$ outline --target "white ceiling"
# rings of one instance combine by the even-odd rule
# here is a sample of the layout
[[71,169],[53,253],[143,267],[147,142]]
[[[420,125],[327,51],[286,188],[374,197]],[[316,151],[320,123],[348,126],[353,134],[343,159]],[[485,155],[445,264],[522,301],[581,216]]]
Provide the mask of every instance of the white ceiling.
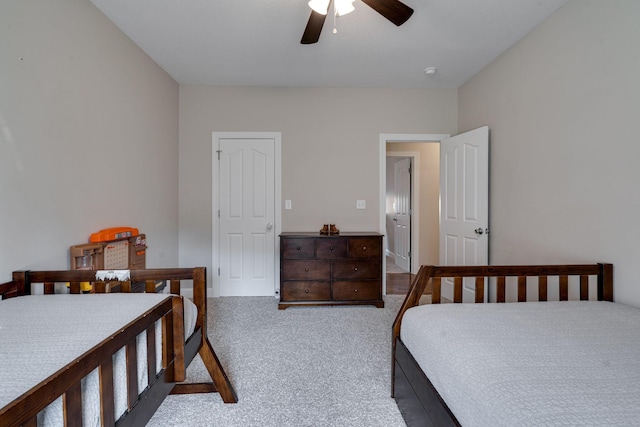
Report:
[[[515,43],[564,4],[567,0],[403,0],[416,11],[404,25],[397,27],[362,2],[356,0],[354,13],[337,18],[337,34],[332,34],[333,17],[328,15],[318,44],[300,45],[300,39],[310,14],[307,0],[91,0],[99,9],[179,83],[232,86],[382,87],[401,88],[457,88]],[[425,67],[437,67],[438,71],[434,77],[427,77],[424,72]]]

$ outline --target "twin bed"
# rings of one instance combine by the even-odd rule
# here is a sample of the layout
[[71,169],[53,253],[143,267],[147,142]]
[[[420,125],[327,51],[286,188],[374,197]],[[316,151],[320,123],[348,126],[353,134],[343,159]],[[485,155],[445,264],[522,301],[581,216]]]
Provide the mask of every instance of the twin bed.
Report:
[[[608,425],[625,426],[640,425],[640,309],[613,302],[613,268],[611,264],[588,265],[440,267],[422,266],[393,324],[393,394],[408,426],[601,426]],[[475,289],[474,304],[459,304],[466,289]],[[443,286],[452,286],[453,300],[441,305]],[[432,285],[432,304],[420,304],[425,289]],[[488,285],[495,303],[483,303]]]
[[[130,270],[129,281],[96,281],[94,271],[35,271],[15,272],[12,281],[0,285],[0,367],[0,426],[47,426],[70,425],[137,426],[146,424],[169,393],[195,393],[218,392],[225,403],[236,403],[237,396],[207,337],[206,272],[204,268]],[[198,353],[212,379],[210,383],[185,383],[186,367]],[[181,281],[193,282],[193,302],[180,296]],[[147,294],[128,293],[132,282],[145,283]],[[80,282],[93,282],[93,293],[80,295]],[[70,294],[54,294],[54,287],[69,283]],[[169,293],[155,293],[158,282],[169,282]],[[31,295],[35,284],[43,288],[44,295]],[[119,287],[121,293],[105,293],[110,284]]]

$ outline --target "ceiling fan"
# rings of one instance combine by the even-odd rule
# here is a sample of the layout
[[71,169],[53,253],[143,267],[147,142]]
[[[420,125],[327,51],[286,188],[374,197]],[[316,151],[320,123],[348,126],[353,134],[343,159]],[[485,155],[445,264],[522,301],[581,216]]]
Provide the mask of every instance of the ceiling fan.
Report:
[[[401,25],[408,20],[415,10],[398,0],[363,0],[361,1],[372,8],[397,26]],[[301,44],[312,44],[318,42],[327,14],[327,13],[320,13],[313,9],[302,37]],[[326,10],[330,9],[331,3],[336,0],[324,1],[326,5]],[[351,5],[351,8],[346,13],[354,9]]]

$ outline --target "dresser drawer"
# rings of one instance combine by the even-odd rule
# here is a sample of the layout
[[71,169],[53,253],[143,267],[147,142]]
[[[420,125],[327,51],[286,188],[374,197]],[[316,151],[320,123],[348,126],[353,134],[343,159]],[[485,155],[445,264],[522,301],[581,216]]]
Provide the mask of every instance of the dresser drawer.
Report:
[[289,282],[284,282],[281,287],[281,301],[308,301],[312,300],[321,301],[327,301],[331,299],[330,284],[329,280],[325,282],[317,281],[293,281]]
[[348,244],[346,238],[321,238],[317,240],[316,255],[318,259],[324,259],[345,258],[347,255],[347,248]]
[[287,280],[329,280],[331,275],[330,262],[323,260],[284,260],[282,263],[282,279]]
[[381,275],[380,270],[381,266],[379,260],[366,260],[337,260],[333,261],[333,272],[332,277],[338,279],[380,279]]
[[315,244],[316,240],[311,238],[287,238],[281,240],[283,258],[288,259],[311,259],[315,257]]
[[378,281],[335,281],[333,284],[333,300],[377,300],[381,299],[380,282]]
[[361,237],[363,238],[351,238],[349,241],[349,257],[381,257],[381,238]]

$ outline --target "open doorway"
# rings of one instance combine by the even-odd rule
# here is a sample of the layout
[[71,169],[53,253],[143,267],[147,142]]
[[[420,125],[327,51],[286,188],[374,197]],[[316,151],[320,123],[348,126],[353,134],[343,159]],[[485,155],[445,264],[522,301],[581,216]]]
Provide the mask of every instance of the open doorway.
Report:
[[390,256],[385,264],[384,285],[385,293],[392,293],[387,291],[389,279],[400,279],[388,275],[403,272],[395,268],[396,232],[393,203],[395,189],[388,188],[395,185],[388,175],[394,172],[390,165],[401,159],[411,159],[410,192],[410,201],[411,211],[409,226],[409,269],[406,279],[394,280],[389,291],[393,291],[398,282],[409,282],[411,274],[415,274],[422,264],[438,264],[439,259],[439,195],[440,141],[450,136],[446,134],[381,134],[380,139],[380,230],[385,236],[385,253]]
[[417,184],[412,184],[412,177],[415,172],[419,174],[420,164],[420,152],[394,152],[387,146],[386,167],[386,234],[387,238],[386,253],[386,259],[387,273],[399,274],[411,272],[411,234],[414,198],[419,198],[419,193],[413,196],[412,191],[414,186],[419,184],[419,178],[416,180]]

